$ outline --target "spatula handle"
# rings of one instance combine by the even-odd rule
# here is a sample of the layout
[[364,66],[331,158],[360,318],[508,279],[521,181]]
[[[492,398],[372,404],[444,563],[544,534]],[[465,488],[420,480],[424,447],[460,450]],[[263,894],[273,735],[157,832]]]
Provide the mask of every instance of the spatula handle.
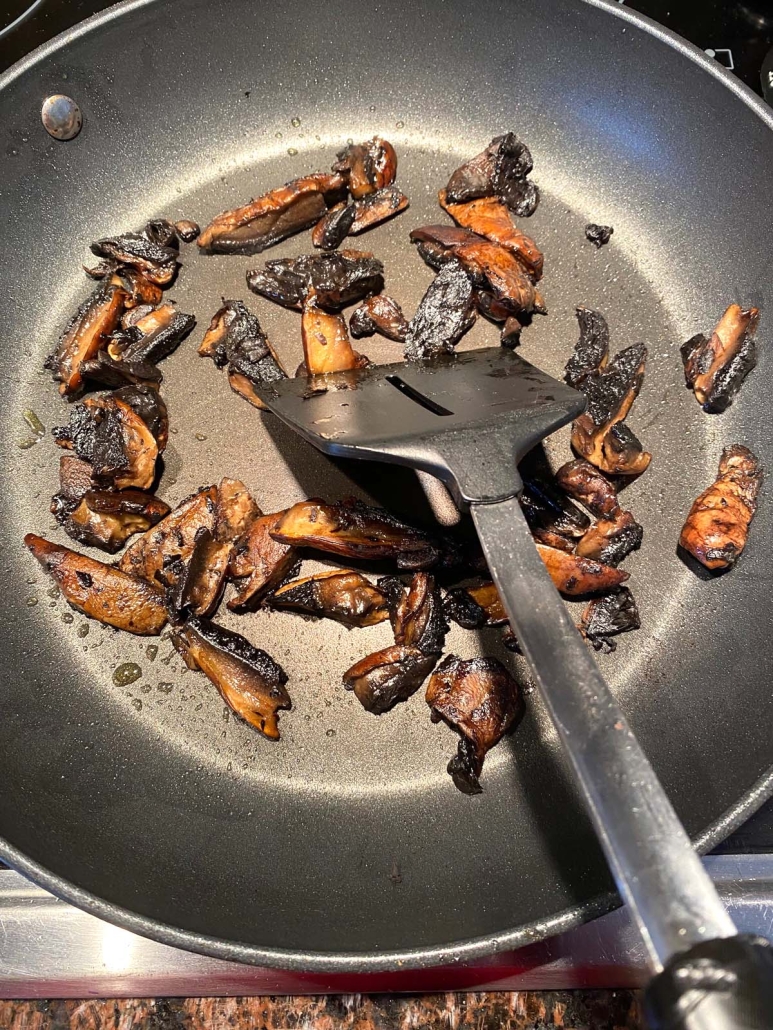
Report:
[[543,700],[555,724],[622,897],[630,905],[651,956],[653,969],[660,969],[672,955],[702,941],[733,936],[736,931],[662,787],[603,678],[587,645],[581,638],[536,549],[517,498],[470,508],[492,575]]

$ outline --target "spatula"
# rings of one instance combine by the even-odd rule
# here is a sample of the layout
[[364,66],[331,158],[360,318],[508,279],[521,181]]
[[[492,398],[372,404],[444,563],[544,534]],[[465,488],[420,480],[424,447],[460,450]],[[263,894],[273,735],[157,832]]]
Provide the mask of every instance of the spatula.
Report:
[[257,390],[265,404],[293,429],[327,455],[398,463],[431,473],[446,483],[459,505],[470,509],[495,584],[562,742],[620,892],[634,914],[656,971],[665,970],[651,982],[648,996],[651,1020],[660,1026],[760,1026],[769,1024],[736,1020],[737,1004],[763,1004],[765,978],[773,969],[769,947],[740,938],[649,763],[573,623],[536,550],[518,500],[521,485],[516,463],[541,440],[583,412],[585,397],[502,347],[464,352],[429,364],[395,364],[308,378],[284,379]]

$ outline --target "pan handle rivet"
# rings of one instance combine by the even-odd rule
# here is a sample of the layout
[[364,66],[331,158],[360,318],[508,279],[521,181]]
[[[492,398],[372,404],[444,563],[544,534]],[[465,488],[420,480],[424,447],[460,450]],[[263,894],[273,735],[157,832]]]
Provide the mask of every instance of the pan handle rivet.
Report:
[[53,138],[64,141],[70,140],[77,136],[82,127],[82,114],[77,104],[68,96],[61,94],[56,94],[47,97],[42,104],[41,117],[44,128]]

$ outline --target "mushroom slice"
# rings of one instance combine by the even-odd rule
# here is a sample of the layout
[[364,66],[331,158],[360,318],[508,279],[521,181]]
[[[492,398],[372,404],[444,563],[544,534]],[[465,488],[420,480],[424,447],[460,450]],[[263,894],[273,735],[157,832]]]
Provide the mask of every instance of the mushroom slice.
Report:
[[605,368],[608,360],[609,346],[609,329],[605,318],[601,313],[579,305],[575,310],[580,329],[580,337],[566,366],[564,378],[567,384],[575,388],[580,388],[583,381],[589,376]]
[[537,542],[537,549],[557,589],[568,596],[580,596],[586,594],[604,592],[621,584],[630,578],[628,573],[590,558],[586,558]]
[[110,356],[106,350],[99,350],[95,357],[81,364],[80,371],[83,379],[91,380],[105,387],[116,388],[128,385],[143,383],[151,383],[160,384],[162,380],[162,374],[155,365],[146,361],[134,361],[116,360]]
[[342,315],[327,312],[320,307],[317,298],[316,292],[312,289],[304,301],[301,330],[304,354],[304,364],[307,376],[337,372],[365,367],[369,364],[369,360],[354,350],[349,339],[346,323]]
[[565,463],[557,472],[555,477],[558,484],[567,494],[582,504],[597,518],[612,518],[621,510],[615,485],[597,468],[582,458]]
[[201,231],[199,226],[195,221],[184,219],[176,222],[174,227],[179,238],[186,243],[191,242],[197,238]]
[[223,478],[218,487],[213,529],[204,526],[195,534],[193,547],[188,560],[179,559],[168,578],[171,589],[170,598],[175,608],[191,612],[195,615],[210,615],[216,607],[222,592],[236,540],[248,532],[252,524],[260,515],[260,510],[242,481]]
[[252,254],[260,252],[288,237],[313,226],[326,212],[326,198],[341,192],[346,184],[345,176],[335,173],[313,173],[287,183],[238,208],[224,212],[212,220],[200,233],[197,243],[200,248],[213,252]]
[[763,471],[758,459],[750,450],[742,445],[733,445],[724,450],[720,459],[718,477],[694,502],[681,532],[679,545],[710,570],[727,569],[735,563],[745,546],[750,524],[757,507],[757,498],[763,476]]
[[355,213],[354,219],[349,229],[349,235],[357,235],[395,216],[409,206],[409,200],[396,186],[390,185],[355,201],[354,205]]
[[257,517],[236,543],[229,562],[229,574],[231,578],[241,580],[234,595],[226,604],[230,610],[239,610],[251,603],[257,602],[267,593],[276,588],[291,572],[298,560],[296,551],[293,547],[273,539],[270,532],[287,512],[283,511]]
[[356,663],[343,674],[343,684],[347,690],[353,690],[357,698],[365,709],[373,714],[380,715],[415,693],[435,666],[439,656],[435,654],[426,654],[417,648],[400,644],[396,644],[367,656]]
[[503,247],[466,230],[444,225],[439,227],[434,225],[411,231],[410,240],[419,244],[419,252],[429,265],[435,268],[454,259],[458,260],[468,273],[476,289],[490,296],[497,306],[491,314],[502,314],[502,321],[508,314],[529,313],[534,310],[536,296],[534,286],[517,258]]
[[358,199],[374,193],[391,185],[396,177],[397,163],[397,156],[392,144],[380,137],[375,137],[363,143],[350,145],[339,153],[331,170],[346,176],[348,189],[353,198]]
[[194,327],[196,321],[194,316],[180,312],[170,303],[165,303],[134,322],[128,327],[113,334],[108,347],[108,354],[116,360],[130,362],[143,362],[156,363],[171,354]]
[[370,506],[352,498],[332,505],[316,498],[298,503],[284,513],[275,528],[270,531],[275,540],[295,546],[306,546],[352,559],[376,559],[395,558],[399,568],[409,570],[427,568],[437,563],[441,554],[440,546],[429,534],[405,524],[383,509]]
[[585,235],[586,239],[594,244],[597,249],[607,244],[611,238],[611,236],[614,232],[613,226],[606,226],[594,223],[588,223],[585,228]]
[[375,625],[389,618],[387,600],[381,590],[358,572],[346,570],[334,570],[287,582],[272,593],[267,602],[268,607],[281,609],[287,608],[313,616],[332,619],[350,627],[362,627]]
[[173,632],[171,640],[190,668],[202,671],[219,690],[224,700],[233,711],[269,739],[279,739],[278,711],[291,708],[291,700],[285,688],[287,676],[281,666],[266,652],[255,647],[242,636],[216,625],[208,619],[193,616]]
[[508,618],[496,588],[491,580],[478,585],[467,587],[456,587],[447,591],[443,608],[446,616],[464,628],[474,629],[507,623]]
[[514,133],[510,132],[492,140],[485,150],[457,169],[450,178],[446,188],[447,197],[451,202],[458,203],[481,197],[499,196],[515,214],[522,217],[531,215],[539,203],[539,191],[537,186],[527,178],[533,167],[532,157],[528,147]]
[[72,448],[77,456],[91,465],[95,482],[117,489],[134,488],[145,490],[150,488],[155,478],[156,459],[159,451],[157,442],[148,426],[127,402],[113,395],[89,399],[71,409],[69,425],[54,430],[55,439],[60,446]]
[[147,225],[141,233],[128,232],[118,236],[101,239],[91,244],[92,253],[105,258],[112,259],[120,265],[133,267],[152,283],[161,286],[169,284],[174,277],[177,269],[178,250],[175,242],[174,246],[159,242]]
[[531,526],[537,526],[568,537],[579,538],[589,529],[590,521],[586,514],[580,510],[566,494],[555,478],[542,448],[537,448],[532,450],[521,462],[519,469],[524,485],[524,489],[521,499],[523,509]]
[[130,537],[155,525],[170,512],[169,506],[153,495],[141,490],[130,489],[119,491],[87,490],[79,502],[61,522],[68,535],[82,544],[99,548],[111,554],[119,551]]
[[217,500],[217,487],[208,485],[182,502],[156,526],[143,534],[126,549],[119,562],[118,568],[154,584],[158,582],[157,574],[178,558],[187,562],[190,558],[199,532],[206,530],[212,533],[214,529]]
[[416,648],[426,654],[439,654],[442,650],[449,627],[445,617],[440,591],[433,576],[423,572],[417,572],[413,576],[407,590],[400,589],[399,596],[392,594],[393,610],[393,626],[396,643]]
[[620,351],[603,370],[590,373],[578,384],[588,399],[587,409],[572,425],[571,444],[578,454],[603,471],[612,474],[638,475],[647,468],[651,460],[651,454],[645,452],[635,435],[623,422],[640,390],[642,384],[647,353],[645,344],[639,343]]
[[584,610],[579,627],[582,634],[592,645],[595,650],[607,653],[615,651],[617,643],[613,638],[619,634],[639,629],[641,624],[638,610],[633,596],[627,587],[619,587],[602,597],[593,599]]
[[757,358],[754,336],[759,319],[759,308],[742,309],[738,304],[731,304],[725,311],[709,339],[701,334],[694,336],[682,346],[681,353],[684,364],[686,384],[693,390],[698,401],[707,413],[721,413],[729,407],[749,372],[756,366]]
[[62,332],[56,349],[45,362],[45,368],[54,373],[54,379],[60,383],[59,393],[68,398],[75,396],[83,385],[81,366],[95,356],[106,344],[109,337],[117,327],[128,295],[120,286],[108,283],[99,285],[89,298],[83,303]]
[[330,208],[315,226],[311,235],[313,246],[328,251],[337,249],[349,233],[357,213],[355,205],[342,202]]
[[78,505],[86,492],[94,488],[93,469],[89,463],[71,453],[61,454],[59,471],[60,489],[52,498],[50,510],[60,524],[64,523],[69,515]]
[[102,260],[97,266],[89,268],[84,265],[84,270],[92,278],[100,280],[107,280],[109,284],[118,286],[125,290],[127,294],[125,305],[127,312],[143,306],[156,307],[162,300],[162,290],[159,285],[151,281],[136,268],[128,265],[123,265],[111,259]]
[[169,430],[169,423],[167,407],[158,390],[153,386],[146,384],[134,384],[121,387],[110,395],[117,400],[125,403],[143,420],[155,439],[160,453],[164,451],[168,442]]
[[405,342],[409,325],[398,303],[388,295],[380,294],[365,299],[360,306],[355,309],[350,318],[349,327],[351,335],[357,338],[368,336],[377,333],[397,342]]
[[241,301],[227,300],[212,318],[210,325],[198,350],[199,355],[210,357],[218,367],[228,366],[229,383],[234,391],[262,410],[265,406],[255,391],[255,387],[288,377],[286,372],[258,320]]
[[59,545],[54,544],[34,534],[27,534],[24,539],[25,544],[47,573],[55,580],[68,603],[78,611],[107,625],[139,635],[158,635],[167,621],[167,612],[162,591],[153,585],[113,567]]
[[412,361],[431,359],[443,353],[453,353],[455,346],[473,324],[475,319],[474,293],[470,276],[459,262],[453,260],[444,266],[429,286],[414,316],[409,324],[405,340],[405,358]]
[[303,255],[296,258],[267,261],[264,270],[247,271],[247,284],[252,291],[283,306],[301,310],[309,291],[313,289],[321,306],[327,309],[338,310],[384,289],[383,264],[370,253],[348,249],[330,253]]
[[515,226],[509,208],[497,197],[485,197],[461,203],[454,203],[449,200],[445,190],[441,190],[438,196],[440,205],[454,220],[458,225],[471,231],[508,250],[517,258],[528,275],[536,283],[542,276],[544,260],[543,255],[532,239]]
[[576,553],[582,557],[594,559],[606,564],[616,566],[630,553],[640,547],[643,537],[643,527],[637,523],[631,512],[619,510],[613,517],[600,519],[588,530],[577,544]]
[[449,654],[434,672],[427,687],[426,700],[431,710],[432,722],[438,722],[442,719],[460,734],[457,756],[449,762],[448,771],[458,789],[467,794],[481,793],[479,778],[486,754],[521,717],[524,710],[524,704],[518,684],[498,660],[486,657],[464,660]]

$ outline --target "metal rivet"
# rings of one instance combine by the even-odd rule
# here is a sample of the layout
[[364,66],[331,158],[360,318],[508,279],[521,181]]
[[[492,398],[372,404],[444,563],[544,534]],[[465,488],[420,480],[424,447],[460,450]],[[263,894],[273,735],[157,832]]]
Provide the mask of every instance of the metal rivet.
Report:
[[55,94],[46,98],[42,105],[41,116],[43,124],[46,130],[53,138],[64,141],[70,140],[77,136],[82,127],[82,116],[78,105],[68,96],[61,94]]

